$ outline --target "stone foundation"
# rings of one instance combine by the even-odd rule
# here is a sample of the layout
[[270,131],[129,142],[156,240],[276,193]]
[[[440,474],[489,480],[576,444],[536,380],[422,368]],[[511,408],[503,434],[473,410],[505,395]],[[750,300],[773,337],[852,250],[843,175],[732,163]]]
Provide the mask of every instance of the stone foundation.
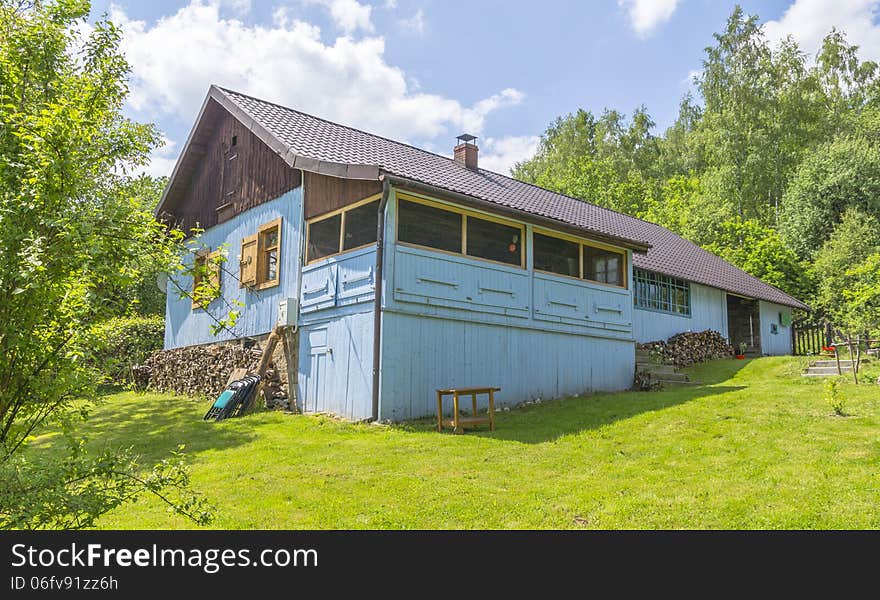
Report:
[[[157,351],[150,355],[142,366],[137,368],[137,375],[142,386],[155,391],[215,398],[225,389],[229,377],[236,368],[244,368],[250,373],[256,372],[267,335],[256,338]],[[281,341],[277,344],[263,382],[263,394],[266,406],[270,408],[295,409],[296,404],[291,393],[291,381],[294,391],[297,370],[296,355],[297,348],[296,335],[287,332]]]

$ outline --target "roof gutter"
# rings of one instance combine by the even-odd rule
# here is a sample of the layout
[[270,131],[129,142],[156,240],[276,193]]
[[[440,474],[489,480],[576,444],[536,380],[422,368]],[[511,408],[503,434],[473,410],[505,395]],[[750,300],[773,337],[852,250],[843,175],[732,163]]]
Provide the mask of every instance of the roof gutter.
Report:
[[370,422],[379,420],[380,396],[380,383],[382,312],[384,250],[385,212],[390,193],[390,183],[387,178],[383,178],[383,185],[382,194],[378,209],[377,222],[377,243],[374,292],[375,296],[373,334],[372,381],[372,408]]
[[631,249],[636,252],[645,253],[651,247],[650,243],[610,235],[565,223],[565,222],[497,204],[469,195],[398,176],[387,174],[380,176],[383,181],[395,186],[430,195],[450,198],[471,207],[496,213],[501,213],[511,217],[582,237],[587,233],[590,238],[618,246]]

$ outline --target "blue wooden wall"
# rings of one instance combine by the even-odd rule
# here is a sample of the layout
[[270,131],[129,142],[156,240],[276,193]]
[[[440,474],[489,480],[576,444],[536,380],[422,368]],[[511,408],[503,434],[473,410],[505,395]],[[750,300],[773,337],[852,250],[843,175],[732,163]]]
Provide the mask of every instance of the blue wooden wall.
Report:
[[[761,345],[761,353],[769,355],[785,355],[791,353],[792,332],[790,326],[784,326],[780,320],[780,313],[787,315],[790,323],[791,315],[791,308],[760,300],[759,305]],[[776,325],[776,333],[772,332],[772,325]]]
[[372,378],[376,248],[373,246],[325,259],[304,267],[301,297],[299,373],[298,386],[300,408],[306,412],[328,412],[356,420],[371,417],[372,401]]
[[634,311],[633,326],[635,340],[640,343],[667,339],[675,334],[683,332],[697,332],[711,329],[719,332],[726,338],[728,334],[726,296],[724,291],[694,283],[690,283],[691,303],[691,316],[676,315],[636,307]]
[[[630,290],[533,272],[530,241],[526,248],[527,269],[519,268],[395,244],[395,204],[393,197],[388,207],[386,237],[389,241],[384,282],[380,400],[380,418],[400,420],[435,414],[435,389],[442,387],[497,386],[503,389],[498,395],[499,404],[511,404],[539,397],[546,399],[598,390],[620,390],[631,386],[634,368],[632,328],[633,310]],[[527,226],[527,240],[531,240],[531,226]]]
[[[295,296],[296,272],[299,264],[300,234],[299,216],[303,189],[296,188],[276,199],[260,205],[205,231],[198,239],[199,246],[209,247],[213,250],[224,244],[227,257],[221,276],[221,299],[214,300],[205,310],[193,308],[189,297],[180,297],[175,284],[169,281],[166,306],[165,349],[215,342],[268,333],[277,321],[279,299]],[[282,216],[281,256],[279,285],[268,289],[253,291],[240,287],[238,279],[241,239],[256,233],[259,226]],[[210,327],[216,321],[211,317],[221,318],[231,310],[239,310],[241,314],[233,331],[225,331],[213,336]],[[176,281],[183,290],[192,290],[192,280],[188,277],[177,276]],[[235,306],[234,302],[241,302],[243,306]]]

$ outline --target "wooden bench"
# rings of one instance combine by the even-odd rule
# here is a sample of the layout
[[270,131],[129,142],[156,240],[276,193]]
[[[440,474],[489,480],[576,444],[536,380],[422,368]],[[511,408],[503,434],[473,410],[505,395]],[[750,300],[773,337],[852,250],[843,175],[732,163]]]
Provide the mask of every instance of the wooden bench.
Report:
[[[454,433],[461,434],[465,426],[471,427],[488,423],[490,430],[494,431],[494,393],[501,390],[496,387],[468,387],[461,388],[437,389],[437,426],[438,432],[442,431],[444,425],[452,427]],[[471,396],[473,411],[471,417],[461,417],[460,412],[460,400],[462,396]],[[477,398],[478,394],[488,394],[488,412],[486,416],[477,416]],[[443,397],[452,395],[453,401],[453,417],[445,420],[443,416]]]

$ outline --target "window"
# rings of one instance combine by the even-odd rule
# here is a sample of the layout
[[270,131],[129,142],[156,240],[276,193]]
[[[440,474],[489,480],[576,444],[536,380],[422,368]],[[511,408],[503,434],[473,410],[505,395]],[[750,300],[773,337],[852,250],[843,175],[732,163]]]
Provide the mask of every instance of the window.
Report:
[[307,263],[347,251],[356,249],[376,242],[379,200],[370,200],[365,203],[361,202],[344,209],[314,219],[308,223],[308,239],[306,257]]
[[462,214],[406,200],[400,200],[398,206],[398,241],[456,253],[462,253]]
[[523,249],[524,229],[522,225],[510,224],[451,209],[446,209],[415,201],[400,199],[398,203],[398,229],[397,240],[401,242],[467,256],[484,259],[524,268],[524,256]]
[[634,281],[634,303],[636,307],[687,316],[691,315],[690,296],[690,287],[687,281],[656,273],[639,269],[634,269],[633,277]]
[[279,278],[280,227],[280,220],[266,225],[260,228],[258,242],[258,250],[259,254],[258,265],[259,272],[258,277],[258,285],[262,287],[268,287],[278,284]]
[[521,242],[522,228],[505,225],[495,222],[467,215],[466,220],[467,234],[466,255],[519,266],[522,262]]
[[579,278],[590,281],[622,287],[627,287],[626,265],[625,252],[599,248],[592,245],[535,232],[533,236],[534,252],[534,268],[539,271]]
[[620,286],[624,286],[624,259],[622,253],[597,248],[587,245],[583,245],[583,278],[592,281]]
[[580,245],[575,242],[535,233],[533,241],[534,245],[534,269],[556,274],[574,277],[580,277]]
[[282,218],[279,218],[262,225],[258,230],[257,234],[243,238],[241,245],[240,268],[239,280],[242,287],[251,286],[260,289],[268,288],[278,285],[280,281],[281,249],[281,230]]
[[344,224],[343,251],[355,249],[376,242],[378,219],[378,213],[379,201],[377,200],[352,209],[344,213]]
[[194,309],[204,309],[216,298],[220,291],[221,281],[221,264],[223,260],[220,250],[212,252],[208,249],[196,253],[194,260],[193,276],[192,305]]

